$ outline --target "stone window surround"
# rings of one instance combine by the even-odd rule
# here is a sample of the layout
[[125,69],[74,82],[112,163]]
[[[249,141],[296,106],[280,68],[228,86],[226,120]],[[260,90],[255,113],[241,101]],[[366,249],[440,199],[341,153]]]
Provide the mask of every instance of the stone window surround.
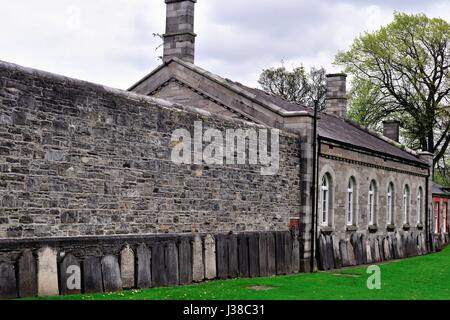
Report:
[[376,179],[371,178],[370,181],[369,186],[367,203],[368,213],[367,219],[368,221],[368,225],[369,229],[372,226],[377,226],[378,200],[379,193],[378,190],[378,185]]

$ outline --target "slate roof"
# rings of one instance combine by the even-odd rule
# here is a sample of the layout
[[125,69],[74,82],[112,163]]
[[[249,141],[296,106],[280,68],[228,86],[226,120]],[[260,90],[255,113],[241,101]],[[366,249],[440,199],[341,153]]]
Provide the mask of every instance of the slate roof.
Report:
[[432,194],[435,195],[441,196],[445,197],[450,198],[450,192],[449,192],[445,190],[444,191],[444,187],[434,182],[433,181],[432,190]]
[[[411,162],[418,163],[428,166],[428,164],[410,152],[404,150],[380,137],[376,134],[368,130],[349,120],[340,118],[334,115],[328,114],[322,112],[319,114],[318,129],[318,133],[321,138],[348,145],[361,149],[390,156]],[[269,94],[259,89],[251,88],[244,85],[219,76],[203,69],[194,64],[190,63],[177,58],[174,58],[165,64],[176,62],[200,74],[233,90],[238,94],[249,96],[264,105],[281,109],[290,112],[300,111],[312,113],[312,109],[306,106],[290,102],[280,97]],[[132,90],[142,82],[151,77],[151,75],[164,66],[162,65],[132,87],[128,90]]]
[[[359,148],[377,152],[410,161],[426,164],[424,161],[394,145],[389,143],[355,123],[349,120],[340,118],[334,115],[319,112],[318,133],[320,137],[325,139],[343,143],[354,146]],[[243,89],[255,95],[258,100],[265,100],[277,105],[287,111],[307,111],[311,112],[311,108],[298,104],[292,103],[280,97],[269,94],[259,89],[251,88],[236,82],[232,82]]]

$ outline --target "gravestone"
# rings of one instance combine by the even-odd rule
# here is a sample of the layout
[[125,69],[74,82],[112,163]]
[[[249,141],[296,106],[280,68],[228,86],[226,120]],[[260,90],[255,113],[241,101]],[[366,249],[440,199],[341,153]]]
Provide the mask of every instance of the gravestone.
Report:
[[340,252],[339,243],[339,242],[335,235],[332,235],[331,238],[333,249],[334,266],[337,270],[338,269],[342,268],[342,260]]
[[99,293],[103,292],[103,285],[100,259],[96,257],[87,257],[83,262],[83,275],[84,293],[90,294],[91,293]]
[[266,234],[267,238],[267,266],[268,274],[269,276],[277,274],[276,273],[276,259],[275,236],[273,232],[270,232]]
[[347,246],[345,241],[344,240],[340,240],[339,245],[339,249],[341,257],[342,262],[342,266],[345,267],[349,266],[350,265],[349,262]]
[[254,233],[249,234],[248,240],[249,244],[249,273],[250,277],[257,277],[260,275],[259,266],[259,239],[258,234],[254,232]]
[[351,235],[350,242],[352,245],[354,252],[355,262],[357,265],[362,264],[362,255],[361,246],[359,242],[359,238],[357,234],[355,233],[354,233]]
[[75,295],[81,293],[81,271],[80,264],[77,258],[70,254],[67,254],[64,258],[60,265],[59,271],[60,287],[61,295]]
[[292,267],[291,263],[292,249],[292,240],[291,233],[289,232],[283,232],[284,241],[284,245],[285,273],[287,274],[291,273]]
[[281,232],[275,232],[275,244],[276,266],[276,273],[277,275],[281,275],[286,273],[286,264],[285,253],[286,255],[285,246],[285,238],[283,233]]
[[364,243],[363,243],[366,249],[365,248],[366,258],[366,264],[370,264],[373,263],[372,252],[370,244],[368,240],[365,240]]
[[0,263],[0,299],[12,299],[17,298],[18,294],[17,293],[16,280],[15,269],[13,265],[9,263]]
[[259,253],[259,258],[260,274],[263,278],[264,277],[269,275],[268,266],[268,250],[267,237],[267,233],[261,233],[259,237],[259,249],[258,247]]
[[378,243],[376,238],[371,238],[373,239],[368,239],[368,246],[369,244],[372,260],[373,263],[379,262],[379,259],[377,262],[376,259],[375,248],[378,247]]
[[326,238],[326,251],[327,249],[326,255],[327,253],[328,266],[329,270],[333,269],[334,267],[335,262],[334,261],[334,256],[333,245],[332,240],[330,235],[328,235],[324,238]]
[[374,245],[374,255],[373,257],[375,262],[378,263],[382,261],[379,242],[377,239],[373,239]]
[[38,252],[38,273],[37,277],[38,285],[38,296],[52,296],[59,295],[58,281],[57,258],[57,253],[54,249],[47,247],[42,247]]
[[117,257],[110,255],[103,257],[101,261],[102,275],[104,292],[117,292],[122,290],[122,282],[121,278],[120,269]]
[[22,252],[20,259],[19,257],[18,266],[18,295],[23,298],[28,297],[33,297],[37,295],[37,273],[36,260],[31,250],[27,249]]
[[138,246],[137,251],[137,288],[141,289],[150,288],[152,285],[152,281],[151,266],[152,258],[150,249],[143,243]]
[[383,239],[383,251],[384,259],[387,260],[391,260],[391,255],[389,241],[387,237]]
[[203,281],[204,277],[203,249],[202,240],[199,235],[195,235],[192,247],[193,265],[192,264],[193,281],[195,282],[199,282]]
[[208,234],[205,239],[204,244],[205,269],[205,278],[209,280],[215,279],[217,277],[216,260],[216,252],[215,241],[214,237],[210,234]]
[[169,285],[178,285],[179,283],[179,269],[178,250],[176,245],[175,242],[171,241],[165,246],[165,266],[167,278],[166,277],[167,281],[166,284]]
[[130,289],[135,287],[135,256],[133,250],[127,244],[121,251],[120,255],[120,259],[122,286],[126,289]]
[[327,244],[325,236],[322,234],[320,234],[318,243],[319,255],[318,260],[319,264],[318,266],[320,270],[328,270],[329,268],[329,264],[327,256]]
[[238,237],[238,253],[239,273],[239,277],[243,278],[248,277],[249,277],[249,262],[248,243],[248,239],[246,234],[239,234]]
[[362,259],[361,260],[361,264],[368,264],[368,255],[371,254],[367,252],[367,238],[362,234],[358,237],[359,243],[361,246],[361,255]]
[[379,237],[377,242],[378,244],[379,249],[380,261],[381,262],[385,260],[384,256],[383,245],[383,241],[384,239]]
[[238,253],[238,242],[236,234],[230,234],[228,237],[228,254],[229,264],[228,269],[229,273],[229,277],[233,278],[237,278],[239,275]]
[[291,272],[294,273],[298,273],[300,270],[300,244],[298,238],[298,234],[296,233],[293,234],[292,246],[291,265],[292,265]]
[[350,266],[354,266],[358,264],[357,263],[355,256],[355,251],[352,244],[351,245],[351,241],[347,241],[346,243],[347,245],[347,249],[349,264]]
[[396,241],[397,247],[398,257],[399,259],[404,258],[404,254],[403,250],[404,246],[403,243],[403,236],[398,233],[397,233],[396,237]]
[[228,269],[229,265],[228,260],[228,240],[226,236],[224,235],[217,235],[216,238],[217,260],[217,277],[220,279],[227,279],[228,277]]
[[191,240],[182,240],[179,244],[178,248],[179,258],[179,282],[183,285],[192,283],[193,276],[192,253]]
[[166,261],[165,257],[166,249],[165,250],[166,243],[157,242],[152,245],[151,254],[151,264],[152,286],[155,287],[159,287],[167,285]]

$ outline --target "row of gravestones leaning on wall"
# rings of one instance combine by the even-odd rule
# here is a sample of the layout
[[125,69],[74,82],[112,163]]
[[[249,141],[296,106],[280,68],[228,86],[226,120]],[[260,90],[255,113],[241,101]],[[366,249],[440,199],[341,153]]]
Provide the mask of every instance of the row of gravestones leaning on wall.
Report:
[[[397,233],[384,236],[367,236],[363,234],[352,233],[350,240],[338,240],[334,235],[320,234],[318,241],[317,252],[318,269],[325,270],[338,269],[344,267],[359,265],[376,263],[396,259],[400,259],[427,254],[426,238],[424,233],[405,232],[401,234]],[[445,243],[449,240],[443,234],[433,238],[433,243],[432,250],[436,251],[440,251]]]
[[[279,275],[302,272],[300,264],[300,258],[302,254],[302,246],[297,233],[287,231],[285,232],[257,232],[233,234],[198,235],[181,238],[176,235],[160,240],[156,237],[152,240],[138,243],[124,240],[114,254],[82,256],[79,250],[67,250],[63,246],[55,248],[47,246],[21,249],[15,261],[0,263],[0,299],[10,299],[25,297],[63,295],[89,293],[115,292],[135,288],[142,289],[154,287],[182,285],[205,280]],[[109,244],[99,244],[98,252],[104,251],[101,246]]]

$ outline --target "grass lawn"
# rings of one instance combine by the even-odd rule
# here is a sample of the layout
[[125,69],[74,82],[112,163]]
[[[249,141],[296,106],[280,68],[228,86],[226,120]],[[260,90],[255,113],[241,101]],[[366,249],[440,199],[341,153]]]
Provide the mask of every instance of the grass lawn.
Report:
[[[450,245],[441,252],[434,254],[380,264],[381,272],[381,290],[369,290],[366,285],[369,276],[366,272],[367,267],[354,267],[332,272],[320,272],[312,274],[300,274],[276,277],[215,281],[199,284],[167,288],[159,288],[144,290],[136,290],[119,293],[69,296],[59,297],[37,298],[39,299],[84,300],[226,300],[287,300],[362,299],[366,300],[375,299],[450,299]],[[270,290],[255,290],[254,286],[263,287],[270,287]]]

